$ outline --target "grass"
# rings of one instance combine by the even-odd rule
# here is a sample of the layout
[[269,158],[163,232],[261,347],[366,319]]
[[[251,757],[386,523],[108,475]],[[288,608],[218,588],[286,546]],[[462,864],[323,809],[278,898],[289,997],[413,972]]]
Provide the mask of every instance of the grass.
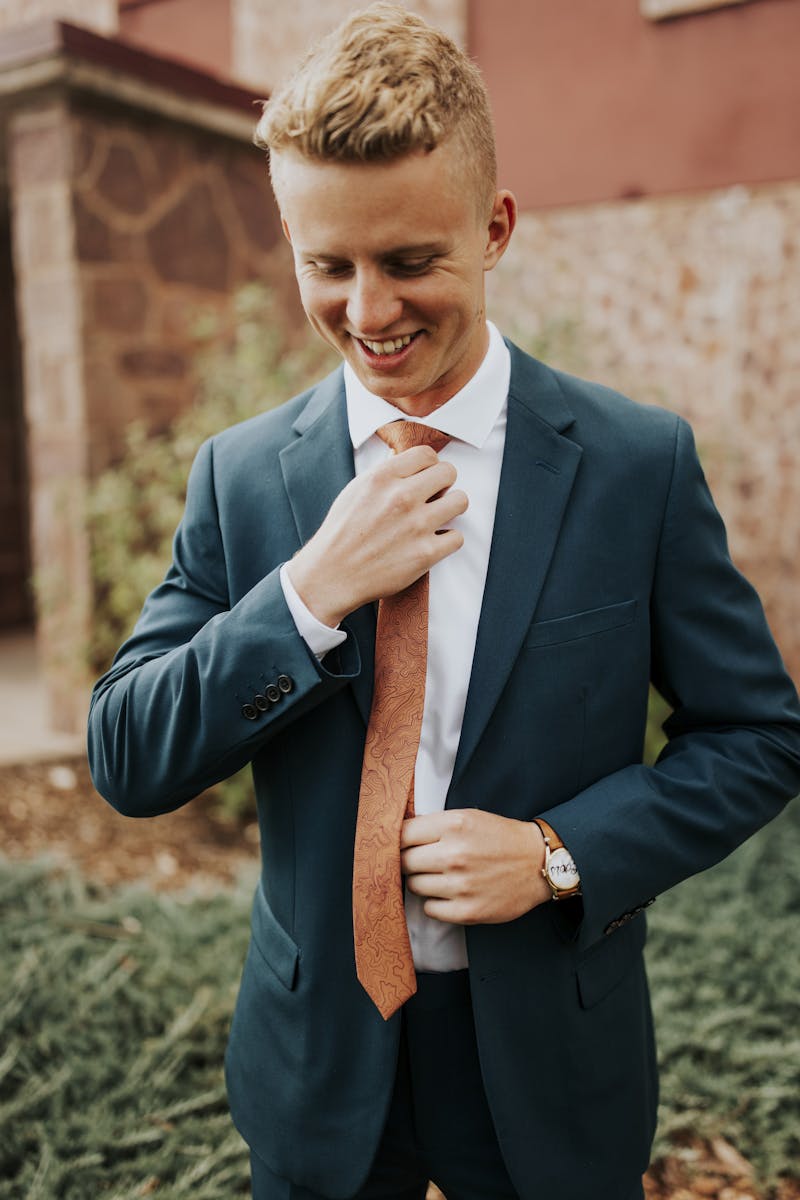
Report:
[[224,1045],[246,942],[249,895],[244,889],[209,900],[156,896],[132,889],[113,893],[97,890],[73,875],[49,877],[42,866],[4,866],[0,872],[1,957],[0,963],[0,1196],[5,1200],[95,1200],[133,1200],[155,1194],[162,1198],[213,1200],[248,1194],[247,1153],[228,1116],[222,1073]]
[[[249,885],[206,898],[153,896],[142,890],[105,891],[69,874],[51,874],[45,864],[0,864],[0,1200],[132,1200],[157,1194],[160,1200],[217,1200],[248,1195],[247,1154],[228,1117],[222,1075],[224,1044],[246,943]],[[724,1135],[752,1160],[765,1184],[798,1170],[800,1139],[797,916],[800,905],[800,812],[797,805],[720,866],[660,898],[652,913],[648,954],[662,1065],[662,1110],[657,1154],[683,1134]]]
[[800,1178],[800,1028],[798,998],[800,991],[800,804],[796,803],[715,869],[687,881],[658,900],[652,910],[647,954],[662,1073],[662,1104],[656,1154],[665,1152],[673,1138],[683,1133],[722,1134],[752,1160],[761,1179],[771,1184],[781,1174]]

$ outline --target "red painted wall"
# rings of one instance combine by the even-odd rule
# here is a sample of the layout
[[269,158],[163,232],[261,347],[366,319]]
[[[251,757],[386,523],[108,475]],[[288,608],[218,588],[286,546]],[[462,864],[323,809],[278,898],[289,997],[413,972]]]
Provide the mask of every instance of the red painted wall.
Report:
[[155,53],[182,60],[217,75],[231,76],[232,21],[229,0],[119,0],[119,36]]
[[470,50],[484,71],[492,98],[497,127],[501,182],[515,190],[523,208],[529,209],[634,196],[696,190],[733,184],[800,179],[800,0],[763,0],[653,24],[641,17],[637,0],[469,0]]

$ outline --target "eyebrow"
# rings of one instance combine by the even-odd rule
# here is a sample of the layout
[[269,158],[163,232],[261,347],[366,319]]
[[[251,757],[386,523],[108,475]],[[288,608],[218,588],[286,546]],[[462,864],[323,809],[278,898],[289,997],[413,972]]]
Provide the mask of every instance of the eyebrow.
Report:
[[[381,258],[388,259],[403,257],[423,257],[444,253],[444,248],[442,242],[430,242],[432,243],[410,244],[393,247],[381,254]],[[302,251],[304,257],[328,262],[350,259],[347,254],[338,254],[327,251],[315,251],[310,249]]]

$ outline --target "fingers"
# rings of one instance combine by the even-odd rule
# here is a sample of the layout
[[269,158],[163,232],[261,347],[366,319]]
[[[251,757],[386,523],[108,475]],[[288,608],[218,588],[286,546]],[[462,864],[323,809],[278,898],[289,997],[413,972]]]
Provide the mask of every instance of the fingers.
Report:
[[512,920],[549,899],[549,890],[541,874],[542,851],[538,832],[532,824],[478,809],[457,809],[411,818],[404,823],[401,836],[401,866],[408,891],[423,899],[426,914],[438,920],[460,924],[497,923]]
[[436,899],[451,899],[459,894],[457,883],[452,877],[442,873],[432,874],[415,874],[406,877],[406,886],[410,892],[425,898]]
[[419,846],[434,843],[438,841],[448,826],[452,815],[444,810],[442,811],[408,818],[402,823],[400,845],[401,851],[414,846]]
[[[465,491],[451,487],[456,478],[456,471],[451,464],[437,460],[433,464],[401,478],[394,477],[395,492],[392,511],[398,540],[403,536],[403,524],[410,519],[413,523],[413,535],[417,540],[420,574],[462,547],[464,540],[462,532],[449,528],[453,521],[467,510],[469,502]],[[398,459],[413,455],[418,450],[429,450],[429,447],[418,447],[398,455]]]
[[[430,468],[441,462],[438,455],[431,446],[422,445],[389,456],[382,465],[384,469],[402,477],[408,477]],[[453,477],[455,477],[455,468],[450,464],[441,463],[453,470]]]
[[[439,493],[447,491],[455,483],[457,476],[456,468],[451,463],[439,460],[435,455],[433,461],[417,462],[402,461],[421,452],[431,451],[429,447],[419,447],[405,452],[401,455],[380,464],[376,471],[376,477],[392,480],[403,480],[403,490],[416,501],[423,502],[430,500]],[[423,456],[428,460],[428,453]]]
[[[415,500],[433,501],[450,490],[457,479],[457,472],[452,463],[439,459],[431,447],[416,447],[389,458],[376,469],[376,476],[384,475],[409,481],[408,495]],[[466,495],[461,493],[466,508]]]
[[445,557],[456,552],[464,543],[462,532],[449,528],[469,503],[464,492],[453,487],[457,474],[452,464],[440,460],[432,448],[421,445],[388,459],[377,467],[351,480],[335,499],[319,530],[293,557],[291,567],[291,581],[309,610],[324,623],[335,627],[349,613],[366,602],[399,593]]

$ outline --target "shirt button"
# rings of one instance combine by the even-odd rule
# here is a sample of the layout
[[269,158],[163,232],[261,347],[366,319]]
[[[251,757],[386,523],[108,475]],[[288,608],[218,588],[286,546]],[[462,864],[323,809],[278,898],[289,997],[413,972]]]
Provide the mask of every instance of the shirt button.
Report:
[[281,693],[288,694],[293,690],[294,684],[292,678],[285,674],[280,674],[277,680],[277,685]]
[[242,716],[249,720],[255,720],[258,716],[258,710],[252,703],[245,703],[241,710]]
[[259,693],[254,696],[253,702],[258,711],[262,713],[267,711],[270,707],[270,703],[265,695]]
[[281,692],[275,683],[270,683],[265,689],[265,694],[268,700],[273,704],[277,703],[281,698]]

